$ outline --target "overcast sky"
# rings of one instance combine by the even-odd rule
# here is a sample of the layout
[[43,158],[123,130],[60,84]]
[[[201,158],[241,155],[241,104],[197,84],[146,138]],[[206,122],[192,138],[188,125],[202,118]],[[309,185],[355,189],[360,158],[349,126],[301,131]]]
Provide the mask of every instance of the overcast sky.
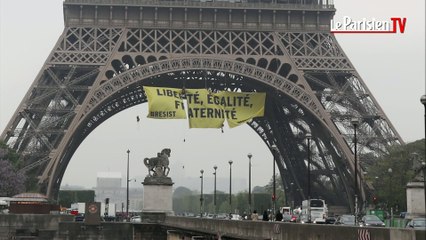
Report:
[[[220,130],[204,129],[187,129],[187,121],[173,120],[150,120],[145,118],[147,112],[146,103],[124,111],[109,119],[88,136],[74,155],[67,169],[62,184],[94,186],[96,182],[96,172],[105,171],[121,171],[125,177],[127,155],[126,151],[130,148],[130,177],[143,176],[147,171],[142,162],[142,158],[155,156],[163,147],[172,148],[171,164],[175,166],[173,175],[198,177],[200,169],[204,169],[206,176],[212,176],[213,165],[218,165],[218,177],[227,178],[229,173],[228,160],[233,160],[233,176],[246,179],[248,175],[248,166],[247,153],[253,153],[253,185],[265,185],[272,176],[272,156],[260,138],[247,125],[227,130],[222,134]],[[391,17],[407,17],[407,23],[405,34],[340,34],[336,35],[341,46],[384,111],[404,140],[408,142],[424,138],[423,106],[419,102],[420,96],[425,93],[425,0],[377,0],[373,1],[363,0],[351,1],[335,0],[337,22],[347,15],[354,19],[371,18],[388,21]],[[45,0],[41,1],[27,0],[16,1],[10,0],[1,0],[0,5],[0,130],[2,132],[40,70],[63,30],[63,21],[62,0]],[[142,118],[138,124],[135,119],[137,114]]]

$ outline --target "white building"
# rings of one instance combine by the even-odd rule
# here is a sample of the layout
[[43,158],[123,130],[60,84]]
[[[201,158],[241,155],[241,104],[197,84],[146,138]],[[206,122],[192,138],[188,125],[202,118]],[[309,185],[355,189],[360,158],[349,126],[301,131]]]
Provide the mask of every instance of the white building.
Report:
[[[117,212],[126,212],[126,195],[127,191],[125,183],[126,179],[123,180],[120,172],[98,172],[97,175],[97,183],[95,189],[95,201],[100,202],[105,202],[106,198],[109,198],[109,203],[114,203]],[[129,188],[129,212],[139,212],[142,210],[143,194],[143,188]],[[123,185],[123,181],[124,183],[124,188]]]

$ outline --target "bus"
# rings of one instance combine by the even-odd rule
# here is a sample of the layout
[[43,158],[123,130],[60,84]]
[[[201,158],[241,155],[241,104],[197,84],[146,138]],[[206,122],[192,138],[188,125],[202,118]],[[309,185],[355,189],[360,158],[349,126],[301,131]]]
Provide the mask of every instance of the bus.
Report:
[[310,214],[310,221],[314,223],[319,223],[317,224],[325,223],[328,213],[327,204],[326,206],[325,200],[319,199],[312,199],[308,200],[303,200],[302,203],[302,215],[306,216],[309,223],[309,212]]

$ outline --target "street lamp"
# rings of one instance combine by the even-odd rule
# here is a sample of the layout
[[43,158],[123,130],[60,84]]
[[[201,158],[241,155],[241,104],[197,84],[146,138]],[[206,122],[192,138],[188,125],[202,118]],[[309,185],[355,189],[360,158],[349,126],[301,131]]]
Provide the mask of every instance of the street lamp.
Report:
[[351,122],[354,128],[354,174],[355,184],[354,205],[355,225],[357,225],[358,209],[358,172],[357,166],[358,168],[357,155],[357,128],[359,124],[359,119],[357,118],[352,118]]
[[[425,157],[426,155],[426,95],[422,95],[420,99],[420,101],[424,106],[424,119],[425,141]],[[425,162],[426,164],[426,159],[424,159],[425,161],[423,163],[422,168],[423,166],[424,186],[424,196],[425,206],[424,205],[425,212],[425,216],[426,214],[426,167]]]
[[129,157],[130,151],[128,148],[127,153],[127,173],[126,190],[126,219],[128,222],[129,212]]
[[312,138],[312,135],[309,133],[308,132],[305,136],[307,140],[308,166],[306,167],[308,168],[307,179],[308,183],[307,184],[308,202],[308,221],[310,224],[311,220],[311,208],[310,204],[311,194],[311,156],[311,146],[310,142]]
[[[422,95],[420,99],[420,102],[424,105],[425,111],[424,119],[425,131],[425,139],[426,137],[426,95]],[[425,148],[426,146],[426,140],[425,142]],[[426,147],[425,150],[426,152]]]
[[203,199],[204,201],[203,196],[203,176],[204,170],[202,169],[200,170],[201,176],[200,175],[201,183],[201,188],[200,203],[200,216],[202,219],[203,213]]
[[216,195],[216,181],[217,173],[216,175],[217,171],[217,167],[216,165],[212,168],[214,168],[214,174],[213,172],[214,178],[214,204],[215,214],[217,214],[217,210]]
[[276,207],[276,185],[275,172],[275,168],[276,154],[278,153],[278,149],[276,145],[274,143],[271,147],[273,152],[273,186],[272,203],[272,216],[274,216]]
[[294,209],[294,192],[293,190],[294,184],[292,181],[290,184],[291,199],[291,209]]
[[388,205],[389,211],[390,209],[391,218],[389,226],[392,227],[393,212],[392,201],[391,202],[392,194],[392,172],[393,172],[392,168],[388,168],[389,178],[389,190]]
[[424,196],[425,210],[424,214],[426,217],[426,158],[425,161],[422,162],[423,177],[424,187]]
[[251,215],[251,162],[252,154],[250,153],[247,155],[249,159],[249,187],[248,192],[249,194],[248,198],[249,212]]
[[230,168],[230,173],[229,188],[229,202],[231,209],[232,212],[232,186],[231,188],[232,184],[232,165],[233,161],[231,160],[228,161]]
[[311,166],[310,168],[311,162],[311,147],[310,142],[312,138],[312,135],[309,133],[308,132],[305,136],[307,140],[307,150],[308,164],[307,169],[308,167],[307,171],[308,169],[307,177],[308,181],[307,186],[308,200],[310,199],[311,195],[311,185],[310,187],[311,179]]

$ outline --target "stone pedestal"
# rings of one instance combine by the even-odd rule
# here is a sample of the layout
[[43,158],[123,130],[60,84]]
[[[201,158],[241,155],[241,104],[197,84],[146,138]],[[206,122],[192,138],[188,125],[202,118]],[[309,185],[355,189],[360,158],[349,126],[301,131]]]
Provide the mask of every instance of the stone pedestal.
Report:
[[174,215],[172,202],[173,198],[173,191],[172,187],[173,183],[170,177],[146,177],[142,183],[144,186],[143,204],[142,215],[142,220],[146,222],[159,222],[164,221],[165,215]]
[[84,223],[87,225],[100,225],[101,223],[101,218],[100,214],[101,210],[101,203],[99,202],[89,202],[85,204],[85,212]]
[[407,211],[406,218],[413,219],[411,218],[425,216],[425,207],[424,182],[409,182],[406,187],[407,205]]

